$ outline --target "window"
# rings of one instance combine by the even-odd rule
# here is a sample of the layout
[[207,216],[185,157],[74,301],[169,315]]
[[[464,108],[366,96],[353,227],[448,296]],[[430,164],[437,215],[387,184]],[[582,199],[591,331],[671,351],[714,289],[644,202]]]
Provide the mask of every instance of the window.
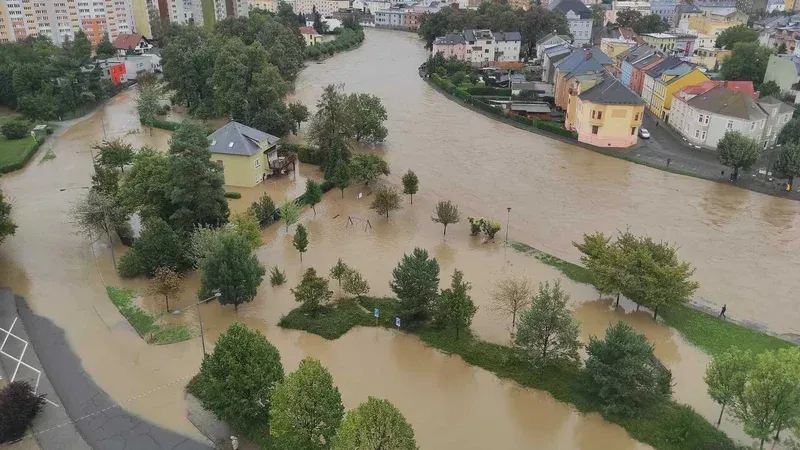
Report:
[[774,127],[770,126],[767,131],[767,136],[770,136],[772,133],[773,128]]
[[699,138],[700,134],[700,130],[695,130],[694,136],[696,139]]
[[599,131],[599,127],[597,126],[592,126],[592,134],[597,135]]
[[706,136],[707,136],[707,132],[706,131],[702,131],[701,133],[701,137],[699,137],[703,140],[705,140]]
[[592,110],[592,119],[595,119],[596,117],[596,111],[594,110]]
[[756,127],[756,123],[754,122],[752,122],[750,127],[750,131],[754,131]]
[[632,136],[635,135],[636,129],[636,127],[631,127],[631,134]]
[[698,122],[702,124],[704,119],[704,115],[703,114],[699,114],[698,117]]
[[597,119],[598,117],[598,119],[602,119],[602,111],[598,111]]
[[784,118],[783,122],[786,123],[787,123],[789,119],[789,115],[785,115]]
[[254,166],[255,168],[259,168],[261,165],[260,161],[260,157],[254,160]]
[[635,115],[634,120],[637,121],[639,120],[639,115],[638,111]]
[[489,49],[485,49],[484,51],[485,53],[489,53]]
[[727,125],[727,130],[732,130],[733,128],[733,124],[734,124],[732,120],[728,120]]
[[260,174],[256,175],[255,182],[257,184],[261,182],[262,180],[262,176],[263,175]]

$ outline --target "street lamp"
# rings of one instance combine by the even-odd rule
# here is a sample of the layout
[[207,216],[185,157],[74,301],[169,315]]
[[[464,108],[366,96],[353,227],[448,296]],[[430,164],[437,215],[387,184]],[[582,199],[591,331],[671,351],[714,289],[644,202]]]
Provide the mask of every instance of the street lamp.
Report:
[[191,305],[184,308],[173,311],[172,314],[176,316],[180,315],[183,312],[193,307],[197,306],[197,312],[199,324],[203,354],[205,358],[206,354],[204,339],[204,335],[202,319],[200,310],[199,305],[221,297],[221,293],[217,292],[212,296],[204,300],[199,301]]
[[509,243],[508,242],[509,224],[510,219],[510,215],[511,207],[507,207],[507,226],[505,240],[505,244]]

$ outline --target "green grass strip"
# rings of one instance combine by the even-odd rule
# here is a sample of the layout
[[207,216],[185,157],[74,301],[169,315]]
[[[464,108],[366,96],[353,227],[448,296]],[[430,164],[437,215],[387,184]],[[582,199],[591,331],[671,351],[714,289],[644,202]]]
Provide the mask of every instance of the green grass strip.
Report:
[[[794,344],[757,330],[751,329],[730,321],[723,320],[717,317],[687,306],[675,306],[660,309],[659,314],[664,323],[677,330],[691,343],[713,356],[717,355],[734,345],[743,350],[749,350],[758,353],[768,350],[792,347]],[[559,270],[568,278],[576,282],[593,285],[591,274],[587,269],[579,265],[568,262],[523,243],[515,242],[510,245],[517,251],[535,257],[540,261]]]
[[[585,394],[580,384],[582,373],[578,368],[555,366],[537,369],[513,348],[485,341],[468,335],[456,340],[453,332],[424,329],[404,330],[417,336],[428,345],[449,354],[459,355],[465,362],[492,372],[499,377],[513,380],[523,386],[542,390],[551,394],[555,399],[572,405],[581,412],[601,412],[598,404]],[[653,407],[634,418],[621,420],[609,417],[605,419],[624,427],[631,437],[660,450],[707,449],[737,449],[737,445],[727,436],[688,406],[669,401]],[[363,310],[354,299],[342,300],[335,305],[323,308],[319,312],[311,313],[295,309],[281,319],[279,326],[286,328],[297,329],[317,334],[328,339],[338,338],[354,326],[377,326],[393,328],[398,303],[390,298],[377,298],[365,297],[360,300]],[[371,313],[375,307],[380,309],[380,318],[376,319]]]
[[[166,325],[158,323],[156,319],[150,314],[144,310],[133,304],[133,299],[136,295],[135,291],[128,289],[109,286],[106,289],[111,302],[117,307],[120,312],[129,322],[139,335],[149,343],[158,345],[175,343],[191,339],[193,336],[192,330],[188,327],[180,325]],[[152,333],[152,342],[148,337]]]

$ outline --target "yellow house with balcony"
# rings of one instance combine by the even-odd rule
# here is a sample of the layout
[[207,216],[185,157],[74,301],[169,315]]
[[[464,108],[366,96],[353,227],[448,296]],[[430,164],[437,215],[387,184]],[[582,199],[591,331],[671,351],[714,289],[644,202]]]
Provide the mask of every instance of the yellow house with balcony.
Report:
[[225,185],[240,187],[252,187],[262,182],[267,176],[283,172],[287,166],[294,165],[295,159],[294,155],[287,157],[278,157],[277,150],[277,145],[280,139],[274,136],[236,122],[230,122],[209,136],[211,159],[222,166]]
[[644,113],[644,102],[637,94],[614,77],[607,73],[601,82],[579,94],[571,97],[570,102],[575,101],[575,111],[571,126],[578,134],[579,141],[601,147],[608,147],[625,148],[636,144],[638,139],[638,131],[641,126]]
[[673,95],[679,90],[684,87],[698,84],[709,80],[709,78],[701,71],[696,67],[686,64],[682,64],[674,68],[664,71],[654,82],[652,98],[649,107],[652,113],[663,120],[667,120],[672,103]]

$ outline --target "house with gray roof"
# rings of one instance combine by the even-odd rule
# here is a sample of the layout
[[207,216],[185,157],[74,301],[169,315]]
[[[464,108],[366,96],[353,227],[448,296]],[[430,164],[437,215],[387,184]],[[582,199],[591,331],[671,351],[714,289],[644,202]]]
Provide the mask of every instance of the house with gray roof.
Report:
[[568,45],[572,42],[572,38],[567,35],[559,35],[554,31],[539,39],[536,43],[536,55],[535,55],[537,59],[542,59],[544,55],[544,51],[549,48],[556,47],[554,46]]
[[570,55],[573,50],[569,44],[563,44],[550,47],[543,50],[542,61],[542,81],[549,83],[554,83],[555,66],[558,62]]
[[293,170],[296,159],[295,155],[280,158],[277,153],[277,145],[281,139],[277,137],[237,122],[232,121],[218,129],[208,136],[211,158],[222,167],[226,185],[241,187],[252,187],[262,182],[267,176],[276,175],[286,171],[287,167],[291,165]]
[[652,103],[653,95],[657,81],[665,71],[672,69],[682,64],[685,64],[679,57],[669,56],[659,63],[645,71],[641,95],[644,100],[648,105]]
[[577,45],[581,45],[590,43],[592,35],[592,23],[593,23],[591,10],[580,0],[554,0],[546,7],[551,10],[562,12],[566,17],[571,35],[573,36],[573,43]]

